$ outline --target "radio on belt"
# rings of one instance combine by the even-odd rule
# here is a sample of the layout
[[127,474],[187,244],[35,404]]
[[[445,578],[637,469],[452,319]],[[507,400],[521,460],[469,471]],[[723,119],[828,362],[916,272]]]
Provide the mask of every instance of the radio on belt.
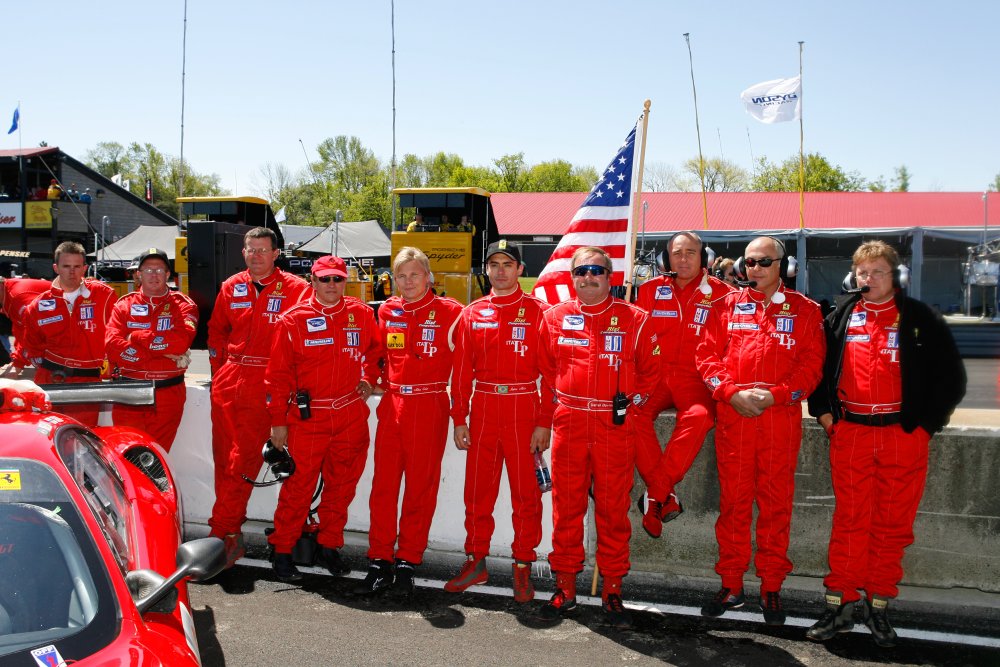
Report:
[[306,420],[311,417],[310,396],[307,390],[298,390],[295,395],[295,400],[301,420]]
[[625,420],[628,406],[630,402],[627,396],[624,392],[618,391],[614,396],[612,404],[612,411],[613,415],[612,422],[616,425],[621,425],[625,423]]

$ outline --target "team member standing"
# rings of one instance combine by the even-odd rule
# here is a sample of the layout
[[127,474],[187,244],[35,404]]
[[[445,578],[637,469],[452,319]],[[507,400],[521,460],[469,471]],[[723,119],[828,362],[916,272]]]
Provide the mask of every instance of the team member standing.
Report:
[[722,579],[722,589],[701,609],[704,616],[717,616],[744,605],[743,578],[750,562],[753,504],[757,505],[755,570],[761,581],[760,602],[766,624],[781,625],[786,621],[779,590],[793,565],[787,556],[797,457],[801,443],[802,421],[801,401],[815,388],[820,379],[825,348],[822,321],[818,305],[797,292],[785,288],[780,278],[788,264],[783,243],[771,237],[758,237],[747,246],[744,259],[750,286],[729,294],[710,312],[708,330],[696,350],[698,367],[717,402],[716,454],[720,486],[720,514],[715,527],[720,553],[715,569]]
[[858,291],[838,297],[835,310],[827,317],[827,352],[823,380],[809,399],[809,410],[829,435],[832,478],[836,501],[828,555],[830,571],[825,580],[827,609],[806,636],[819,642],[854,628],[853,607],[865,591],[865,620],[879,646],[893,646],[897,637],[887,618],[888,602],[898,594],[904,550],[914,541],[913,524],[926,481],[929,439],[943,428],[965,393],[967,375],[952,336],[944,321],[923,303],[905,296],[898,288],[899,257],[895,249],[879,240],[863,243],[853,254],[852,270]]
[[[647,312],[661,347],[661,376],[655,391],[641,409],[637,423],[636,466],[647,487],[645,498],[640,498],[639,508],[643,515],[642,526],[651,537],[660,538],[664,522],[674,519],[684,510],[673,490],[690,468],[715,420],[715,402],[695,366],[694,353],[713,305],[732,290],[729,285],[709,275],[706,252],[702,240],[694,232],[679,232],[670,238],[665,249],[671,272],[646,282],[640,287],[636,305]],[[676,423],[670,438],[662,450],[653,427],[660,412],[670,407],[676,408]]]
[[[441,464],[447,437],[449,409],[447,386],[452,366],[451,330],[463,307],[455,300],[436,296],[430,288],[433,280],[427,256],[418,249],[404,246],[394,258],[393,273],[400,295],[391,297],[378,310],[378,321],[386,352],[381,384],[385,391],[377,410],[378,421],[374,457],[375,465],[370,499],[369,568],[366,578],[356,589],[359,593],[375,593],[393,585],[396,593],[405,596],[412,593],[414,570],[422,561],[436,504]],[[406,476],[401,512],[398,513],[400,484]]]
[[660,365],[657,338],[643,310],[610,296],[612,261],[601,247],[580,247],[570,260],[576,297],[546,310],[539,359],[543,378],[554,390],[558,400],[553,419],[552,466],[553,492],[553,549],[548,559],[556,578],[556,593],[541,609],[543,617],[554,618],[576,606],[576,576],[584,567],[583,523],[591,487],[594,499],[597,536],[596,562],[603,577],[602,598],[605,615],[613,625],[626,626],[631,622],[621,600],[622,579],[630,570],[629,549],[631,526],[628,515],[634,472],[638,406],[642,405],[656,386]]
[[[53,269],[57,275],[47,290],[43,292],[29,305],[24,314],[25,335],[24,352],[36,368],[35,382],[39,384],[94,382],[100,379],[105,363],[105,344],[106,326],[117,295],[112,288],[99,281],[84,278],[87,268],[85,250],[79,243],[63,242],[55,249]],[[94,404],[80,404],[61,408],[62,412],[89,426],[96,426],[100,407]]]
[[169,290],[170,271],[166,251],[151,247],[138,257],[139,289],[119,299],[114,306],[108,327],[106,341],[108,358],[114,375],[133,380],[152,380],[155,384],[155,404],[151,406],[115,405],[111,411],[116,426],[131,426],[145,431],[166,450],[170,450],[182,417],[186,396],[184,374],[190,359],[189,349],[197,329],[198,315],[197,306],[187,295]]
[[51,287],[51,281],[27,278],[8,278],[0,277],[0,306],[4,315],[11,320],[11,333],[14,339],[11,351],[11,361],[15,369],[19,371],[31,363],[24,353],[23,349],[25,334],[24,314],[28,306],[37,296]]
[[264,378],[278,319],[301,299],[310,288],[307,282],[275,267],[279,251],[276,234],[271,229],[256,227],[245,234],[243,254],[247,269],[222,282],[208,326],[208,346],[213,375],[211,391],[216,499],[209,522],[211,535],[225,540],[229,566],[243,556],[244,550],[241,530],[252,488],[241,476],[255,477],[263,463],[261,449],[269,434],[270,420],[265,397]]
[[[523,292],[517,279],[524,270],[519,249],[503,239],[488,246],[486,257],[486,270],[493,292],[465,307],[453,331],[454,365],[451,389],[455,445],[467,452],[465,486],[467,560],[459,574],[445,584],[445,591],[456,592],[487,581],[486,558],[495,526],[493,516],[503,468],[506,464],[513,508],[513,586],[515,600],[523,603],[534,599],[534,588],[530,578],[531,569],[542,534],[542,499],[535,475],[534,453],[548,450],[552,413],[552,395],[547,385],[543,385],[543,400],[539,403],[537,357],[543,314],[549,305]],[[472,401],[471,422],[468,421],[470,396]]]
[[282,484],[274,519],[275,530],[268,539],[274,548],[274,571],[281,581],[296,581],[302,577],[293,562],[291,552],[302,533],[320,472],[324,482],[318,512],[319,524],[318,541],[321,559],[334,576],[350,572],[339,551],[345,542],[343,533],[358,481],[365,467],[369,442],[367,399],[378,380],[382,346],[371,307],[356,298],[344,296],[347,274],[346,265],[340,257],[324,256],[313,262],[311,271],[313,296],[293,307],[279,320],[266,373],[266,387],[271,425],[271,441],[278,449],[290,448],[296,464],[296,472]]

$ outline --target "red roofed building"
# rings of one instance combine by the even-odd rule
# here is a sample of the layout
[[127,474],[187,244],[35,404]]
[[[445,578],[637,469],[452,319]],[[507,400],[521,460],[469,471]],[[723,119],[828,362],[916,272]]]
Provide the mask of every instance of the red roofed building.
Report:
[[[737,257],[751,238],[765,233],[781,237],[803,265],[795,287],[821,300],[839,294],[839,286],[850,267],[850,256],[861,241],[879,237],[897,248],[913,272],[910,293],[946,312],[964,308],[964,263],[969,259],[968,249],[985,241],[1000,241],[1000,194],[941,192],[902,193],[894,192],[811,192],[804,195],[804,229],[799,229],[799,194],[795,192],[707,193],[708,229],[704,230],[704,211],[700,192],[659,192],[640,195],[645,205],[645,245],[648,256],[662,248],[666,239],[676,231],[695,230],[718,255]],[[493,193],[491,201],[500,235],[521,242],[529,275],[537,275],[585,197],[585,193]],[[992,291],[975,287],[971,290],[972,306],[996,299]],[[635,224],[639,238],[636,245],[642,250],[642,208]],[[980,258],[995,264],[1000,256]]]

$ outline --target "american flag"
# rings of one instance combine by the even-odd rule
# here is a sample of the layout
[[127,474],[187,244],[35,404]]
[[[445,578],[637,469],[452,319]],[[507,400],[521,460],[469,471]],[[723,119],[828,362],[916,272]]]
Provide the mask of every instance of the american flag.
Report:
[[572,255],[581,246],[600,246],[611,256],[613,265],[612,285],[624,285],[625,270],[629,264],[626,257],[633,251],[627,248],[630,241],[629,225],[631,214],[632,193],[636,190],[633,174],[636,153],[638,149],[637,130],[641,126],[642,118],[640,118],[575,215],[546,265],[539,275],[534,291],[535,296],[551,304],[557,304],[574,296],[570,266]]

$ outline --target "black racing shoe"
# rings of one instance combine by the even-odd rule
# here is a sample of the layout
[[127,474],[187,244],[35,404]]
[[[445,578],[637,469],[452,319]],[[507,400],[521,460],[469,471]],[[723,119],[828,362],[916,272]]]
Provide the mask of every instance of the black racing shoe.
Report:
[[855,602],[844,603],[840,594],[827,593],[826,598],[826,607],[823,613],[817,621],[806,633],[806,638],[813,641],[825,641],[831,639],[839,633],[848,633],[854,628],[854,614]]
[[866,612],[865,622],[870,631],[876,644],[880,647],[888,648],[896,645],[897,635],[888,620],[887,615],[888,599],[876,596],[869,600],[865,600]]
[[341,554],[339,549],[335,549],[327,547],[321,547],[319,558],[319,564],[325,567],[334,576],[340,576],[351,572],[350,566],[346,563]]
[[401,559],[396,559],[395,564],[395,580],[390,591],[393,597],[404,598],[409,598],[414,593],[414,577],[416,565],[408,561]]
[[631,627],[631,615],[624,607],[621,596],[615,593],[612,593],[607,596],[602,605],[606,622],[613,627],[622,629]]
[[765,624],[771,626],[783,626],[786,620],[786,616],[779,591],[770,591],[772,592],[762,593],[760,600],[760,606],[763,612]]
[[727,587],[722,587],[715,595],[712,600],[705,604],[701,609],[701,615],[708,617],[717,617],[723,615],[727,610],[741,608],[745,603],[745,596],[742,589],[734,593]]
[[577,602],[575,597],[568,597],[562,589],[557,588],[551,599],[540,608],[539,612],[539,616],[546,620],[556,620],[566,613],[576,608]]
[[275,552],[272,565],[274,573],[279,580],[286,583],[292,583],[301,581],[305,576],[296,568],[291,553],[279,553]]
[[393,572],[393,566],[390,561],[382,559],[375,559],[370,562],[366,578],[354,587],[353,592],[357,595],[370,595],[378,593],[387,589],[393,584],[394,577]]

